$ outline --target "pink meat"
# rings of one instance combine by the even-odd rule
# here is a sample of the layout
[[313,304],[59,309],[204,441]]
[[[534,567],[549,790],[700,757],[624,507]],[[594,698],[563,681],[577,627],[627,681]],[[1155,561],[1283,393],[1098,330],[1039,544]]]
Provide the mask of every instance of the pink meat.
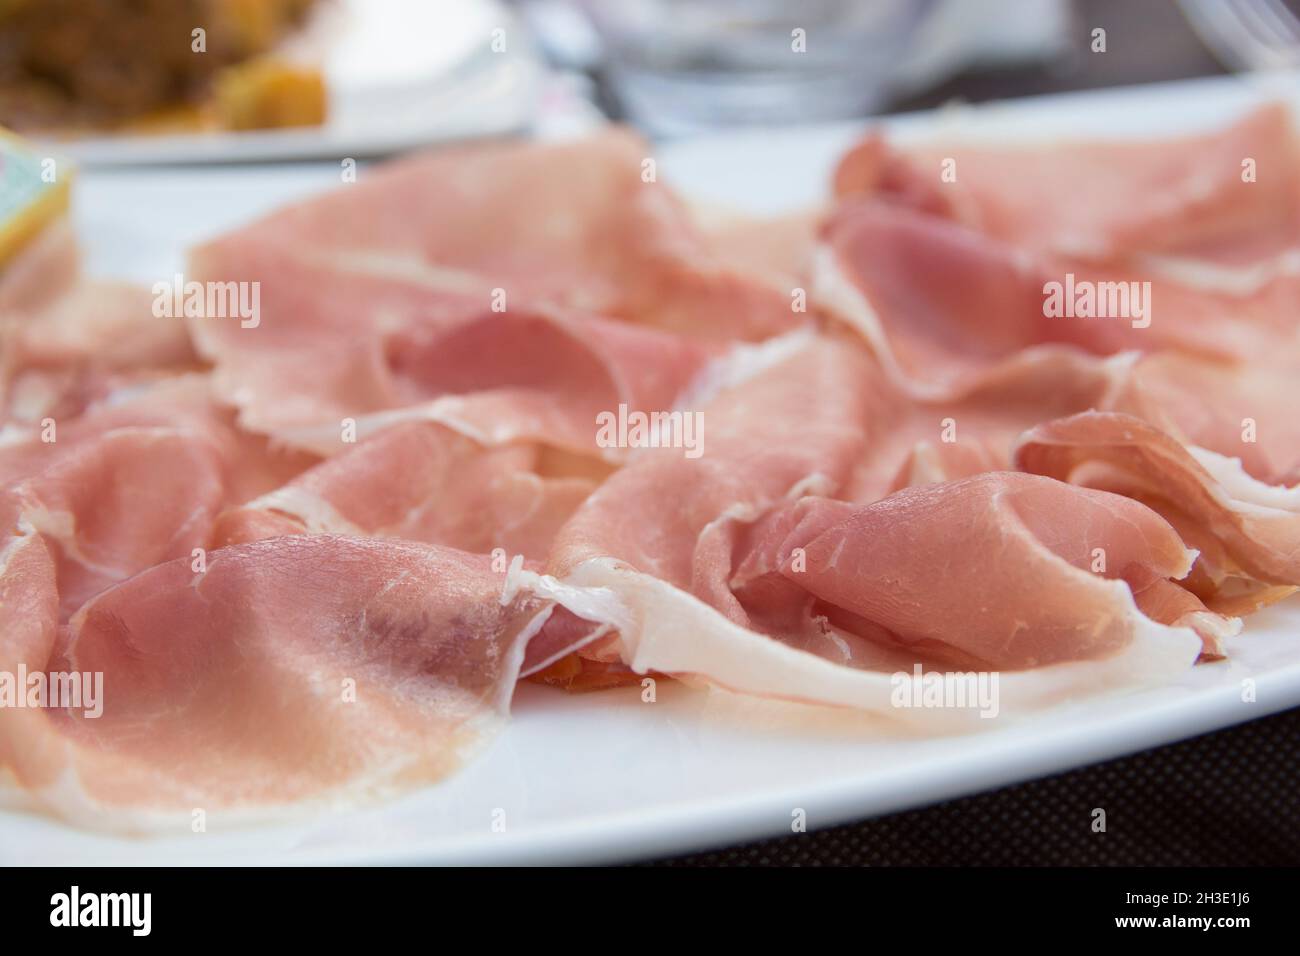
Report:
[[[11,750],[34,777],[24,781],[54,813],[130,811],[138,817],[205,809],[211,826],[286,803],[371,796],[438,780],[478,747],[504,715],[531,641],[538,640],[551,651],[587,637],[592,628],[528,595],[501,601],[505,577],[483,556],[418,544],[321,535],[278,538],[216,551],[201,574],[185,559],[162,564],[99,595],[76,615],[44,662],[30,639],[16,648],[10,632],[0,646],[7,661],[18,655],[70,670],[103,673],[103,714],[93,719],[76,710],[35,712],[42,720],[22,740],[0,732],[0,754]],[[550,627],[558,627],[560,640],[540,636]]]

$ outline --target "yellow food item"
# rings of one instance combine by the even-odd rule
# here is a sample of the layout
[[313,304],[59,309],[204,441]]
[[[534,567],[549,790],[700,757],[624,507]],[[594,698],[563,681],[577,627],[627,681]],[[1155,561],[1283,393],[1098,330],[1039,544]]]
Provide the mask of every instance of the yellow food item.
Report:
[[215,88],[214,108],[220,127],[237,130],[319,125],[326,116],[326,93],[324,81],[319,71],[268,58],[263,58],[229,68],[217,76]]
[[28,142],[6,130],[0,129],[0,268],[4,267],[13,257],[45,228],[66,212],[70,201],[71,165],[66,162],[38,154]]

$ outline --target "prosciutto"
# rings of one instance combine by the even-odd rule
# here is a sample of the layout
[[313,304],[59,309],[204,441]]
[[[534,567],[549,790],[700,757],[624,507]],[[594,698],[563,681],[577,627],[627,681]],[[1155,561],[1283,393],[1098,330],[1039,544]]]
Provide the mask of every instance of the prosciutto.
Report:
[[[76,709],[13,711],[18,724],[3,735],[7,764],[38,806],[79,823],[150,829],[163,821],[188,821],[197,806],[214,824],[264,815],[283,805],[358,799],[437,780],[477,749],[499,724],[534,640],[555,652],[587,638],[593,629],[527,593],[503,601],[504,574],[492,570],[490,558],[428,545],[324,535],[290,535],[214,551],[204,571],[196,574],[187,558],[160,565],[95,597],[56,635],[51,601],[43,600],[18,637],[6,628],[3,660],[103,676],[102,713],[92,717]],[[5,584],[43,558],[38,536],[11,546]]]
[[1237,606],[1248,593],[1268,593],[1274,601],[1300,583],[1300,488],[1271,487],[1248,476],[1237,462],[1195,446],[1187,447],[1145,422],[1119,413],[1090,412],[1038,425],[1020,437],[1015,462],[1024,470],[1119,492],[1147,502],[1177,525],[1202,552],[1194,589],[1209,605]]
[[[1300,351],[1289,351],[1285,337],[1278,337],[1276,350],[1261,353],[1249,362],[1224,362],[1169,352],[1148,356],[1135,367],[1133,376],[1115,400],[1115,409],[1153,422],[1185,443],[1239,462],[1246,475],[1266,484],[1287,487],[1300,486],[1300,420],[1293,412],[1300,400]],[[1215,396],[1211,403],[1201,399],[1206,393]]]
[[[191,249],[185,283],[160,293],[81,277],[68,230],[49,233],[0,278],[0,767],[6,796],[76,825],[132,833],[188,831],[197,808],[214,827],[349,806],[440,781],[480,750],[502,725],[521,679],[578,693],[656,680],[853,711],[883,734],[958,734],[1028,719],[1072,700],[1086,721],[1101,697],[1178,680],[1191,666],[1220,667],[1253,637],[1248,615],[1300,589],[1300,438],[1295,421],[1300,296],[1296,149],[1287,113],[1267,106],[1220,130],[1174,141],[921,146],[873,133],[844,157],[824,205],[769,221],[688,206],[648,143],[623,130],[562,144],[481,144],[411,155]],[[967,676],[997,686],[980,704],[912,705],[933,683]],[[35,676],[33,706],[7,706],[7,675]],[[95,692],[79,701],[52,696],[59,675]]]
[[[519,302],[565,305],[708,338],[759,338],[790,325],[789,290],[771,287],[766,276],[719,250],[693,225],[690,213],[659,175],[651,145],[627,131],[615,130],[578,143],[523,146],[490,144],[427,152],[361,174],[354,184],[284,210],[194,251],[193,278],[267,279],[265,291],[285,305],[307,306],[333,320],[366,324],[405,315],[439,313],[445,318],[486,305],[497,287]],[[269,270],[284,268],[291,272],[274,283]]]
[[414,540],[484,554],[499,550],[512,557],[518,553],[537,560],[545,557],[557,528],[594,489],[594,480],[580,476],[542,476],[536,469],[543,465],[538,448],[532,445],[486,447],[433,422],[400,423],[299,475],[285,485],[222,513],[210,535],[216,547],[289,534],[331,533]]
[[[1294,291],[1280,284],[1270,292],[1247,297],[1201,289],[1125,262],[1098,264],[1042,256],[946,219],[875,199],[845,204],[827,224],[817,263],[815,297],[827,312],[859,332],[898,382],[920,396],[940,396],[967,386],[992,364],[1036,345],[1055,344],[1105,356],[1124,351],[1175,351],[1192,357],[1238,364],[1272,352],[1278,344],[1296,342],[1300,333],[1291,320]],[[1084,295],[1091,296],[1087,314],[1072,307]]]
[[207,545],[217,516],[223,508],[275,487],[312,460],[273,449],[261,438],[235,430],[230,414],[212,402],[207,379],[194,376],[172,378],[115,403],[102,405],[61,425],[57,420],[24,429],[11,428],[0,450],[0,519],[6,535],[38,533],[47,543],[55,559],[62,613],[66,617],[95,592],[161,562]]
[[[338,191],[282,211],[193,251],[188,276],[196,282],[257,284],[260,299],[256,324],[205,315],[188,318],[197,349],[215,365],[217,386],[240,410],[243,425],[309,444],[304,428],[400,408],[472,429],[507,429],[513,416],[528,418],[515,431],[534,426],[532,394],[503,408],[500,396],[488,396],[483,412],[460,412],[466,388],[537,388],[537,376],[564,374],[571,390],[543,397],[552,404],[610,384],[667,386],[667,393],[625,394],[617,398],[661,405],[707,349],[690,341],[760,338],[796,324],[789,289],[700,231],[667,185],[658,181],[649,145],[625,132],[613,132],[579,145],[469,147],[405,159]],[[428,404],[447,393],[458,397],[450,412]]]
[[307,324],[287,342],[267,349],[262,341],[247,340],[248,349],[218,354],[214,380],[219,393],[238,407],[243,427],[271,435],[281,442],[326,456],[339,451],[345,434],[370,435],[398,421],[436,421],[486,445],[530,441],[581,455],[618,459],[620,450],[596,446],[594,422],[599,411],[625,406],[635,412],[670,407],[714,351],[677,336],[596,317],[542,307],[499,314],[487,310],[448,327],[413,327],[370,336],[353,331],[345,338]]
[[[899,718],[889,699],[890,674],[900,666],[953,664],[1015,670],[1079,664],[1080,674],[1104,671],[1112,682],[1119,672],[1096,662],[1134,654],[1150,664],[1129,674],[1137,682],[1195,660],[1201,642],[1188,626],[1169,627],[1143,614],[1135,597],[1159,582],[1186,577],[1194,559],[1171,526],[1146,506],[1117,495],[1085,493],[1055,480],[994,472],[957,481],[940,481],[895,494],[878,485],[861,505],[850,500],[856,461],[874,454],[868,437],[873,374],[867,358],[853,343],[815,337],[789,340],[758,364],[749,355],[735,359],[752,373],[702,409],[714,435],[726,436],[703,463],[661,452],[634,461],[602,486],[560,533],[551,557],[552,578],[536,585],[577,612],[602,620],[589,589],[612,590],[622,605],[608,620],[618,636],[586,652],[598,660],[617,659],[636,672],[686,673],[735,690],[853,706]],[[679,504],[665,533],[647,537],[645,510],[666,495]],[[988,601],[988,630],[971,626],[971,596],[997,592],[1003,573],[1009,593]],[[1111,553],[1111,576],[1089,570],[1095,548]],[[1025,594],[1055,595],[1035,608],[1042,620],[1029,621]],[[854,677],[818,678],[825,664],[865,672]],[[965,577],[936,571],[954,553]],[[994,566],[970,559],[985,552],[998,556]],[[1020,550],[1008,551],[1009,535]]]
[[960,223],[992,237],[1041,252],[1104,261],[1144,254],[1236,259],[1273,254],[1293,246],[1300,237],[1300,186],[1293,172],[1300,152],[1288,109],[1280,102],[1261,106],[1230,125],[1185,137],[992,145],[976,136],[902,147],[877,134],[868,137],[843,156],[833,178],[837,195],[885,195],[899,202]]
[[126,283],[82,278],[77,274],[78,252],[69,224],[61,222],[17,258],[0,278],[0,421],[28,424],[50,417],[67,419],[117,390],[195,369],[198,361],[182,321],[154,316],[151,291]]

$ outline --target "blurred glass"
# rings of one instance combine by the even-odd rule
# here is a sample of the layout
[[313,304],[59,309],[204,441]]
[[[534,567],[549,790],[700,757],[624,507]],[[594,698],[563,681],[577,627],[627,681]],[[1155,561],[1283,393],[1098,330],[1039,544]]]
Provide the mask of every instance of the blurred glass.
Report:
[[1295,0],[1178,0],[1193,28],[1218,59],[1231,69],[1248,71],[1290,69],[1300,66],[1300,17]]
[[806,0],[796,3],[786,0],[581,0],[602,40],[608,79],[631,120],[659,135],[676,135],[728,125],[812,122],[862,114],[879,105],[887,94],[890,76],[907,52],[908,44],[932,4],[932,0]]

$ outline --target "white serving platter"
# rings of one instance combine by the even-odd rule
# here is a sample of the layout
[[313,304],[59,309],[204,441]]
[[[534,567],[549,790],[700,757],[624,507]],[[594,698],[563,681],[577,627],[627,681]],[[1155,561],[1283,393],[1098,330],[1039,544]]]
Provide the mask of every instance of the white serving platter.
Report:
[[[582,863],[631,861],[792,832],[793,815],[802,810],[810,830],[973,793],[1156,746],[1300,705],[1300,600],[1293,599],[1249,619],[1242,635],[1228,642],[1229,661],[1194,668],[1171,686],[1070,704],[1034,720],[970,736],[922,739],[884,731],[853,716],[660,684],[657,702],[642,703],[639,688],[572,697],[530,684],[517,690],[511,725],[481,757],[449,781],[383,805],[283,825],[142,840],[85,833],[33,815],[0,812],[0,864],[445,863]],[[153,281],[180,268],[182,247],[280,203],[338,183],[338,166],[330,164],[185,170],[87,171],[79,185],[75,208],[93,272]],[[913,136],[954,124],[988,135],[1137,135],[1197,128],[1223,119],[1264,96],[1256,85],[1220,80],[1010,103],[981,109],[904,117],[889,122]],[[694,198],[764,213],[796,208],[819,199],[837,153],[861,131],[859,126],[751,132],[671,145],[660,152],[660,172]],[[1243,700],[1244,680],[1254,681],[1254,701]]]

